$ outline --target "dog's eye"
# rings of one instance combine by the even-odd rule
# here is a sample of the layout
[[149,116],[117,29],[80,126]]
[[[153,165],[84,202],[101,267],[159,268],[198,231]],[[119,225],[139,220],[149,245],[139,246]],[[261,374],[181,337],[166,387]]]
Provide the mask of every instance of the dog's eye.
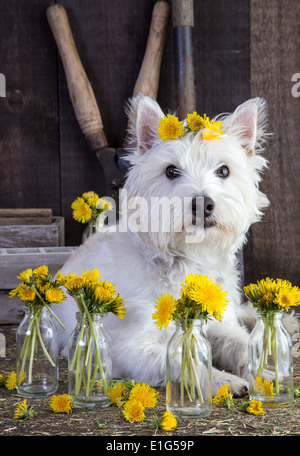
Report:
[[218,177],[225,178],[229,176],[229,168],[226,166],[224,165],[222,166],[216,170],[216,174]]
[[166,168],[166,176],[170,179],[174,179],[180,176],[180,170],[173,165],[171,165]]

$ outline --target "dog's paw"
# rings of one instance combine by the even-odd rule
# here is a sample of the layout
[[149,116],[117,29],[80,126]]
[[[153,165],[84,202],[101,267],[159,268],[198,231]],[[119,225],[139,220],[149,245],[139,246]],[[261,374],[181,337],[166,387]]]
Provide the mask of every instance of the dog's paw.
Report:
[[299,321],[297,317],[297,316],[294,315],[294,312],[287,314],[284,315],[283,319],[283,323],[285,327],[289,333],[291,335],[295,334],[299,332]]
[[215,396],[221,386],[228,384],[230,392],[232,393],[234,397],[241,397],[247,394],[248,390],[248,381],[235,375],[229,373],[225,371],[220,371],[214,368],[213,367],[212,374],[212,388],[213,396]]

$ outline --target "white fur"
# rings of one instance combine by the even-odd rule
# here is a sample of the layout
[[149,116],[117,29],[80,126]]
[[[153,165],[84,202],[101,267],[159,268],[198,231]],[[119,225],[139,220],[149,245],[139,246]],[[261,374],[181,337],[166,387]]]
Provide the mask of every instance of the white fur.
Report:
[[[260,219],[263,210],[268,204],[267,198],[258,188],[261,173],[266,166],[266,160],[260,155],[266,135],[265,130],[265,102],[261,99],[250,100],[242,105],[231,115],[221,116],[225,135],[218,140],[203,141],[200,133],[189,133],[177,140],[162,141],[157,134],[158,125],[163,113],[157,103],[149,98],[140,95],[131,101],[129,112],[132,129],[132,139],[127,158],[131,164],[124,190],[127,195],[129,206],[133,198],[143,197],[148,203],[152,197],[187,197],[208,196],[215,202],[215,209],[210,219],[213,225],[205,228],[193,225],[189,216],[192,207],[186,206],[181,230],[171,232],[152,232],[148,229],[135,232],[114,227],[114,232],[97,233],[88,239],[65,264],[61,271],[80,273],[88,269],[98,268],[102,278],[117,285],[118,291],[124,300],[126,315],[124,321],[111,314],[104,320],[112,338],[113,356],[113,374],[114,378],[127,377],[156,386],[165,384],[165,358],[166,344],[174,330],[171,324],[167,330],[160,330],[155,326],[152,316],[157,298],[166,291],[177,297],[186,273],[202,273],[218,283],[228,292],[229,304],[222,322],[212,321],[206,325],[205,331],[212,346],[213,358],[213,395],[222,384],[229,383],[233,393],[240,394],[247,386],[248,331],[245,325],[248,313],[242,308],[236,254],[244,244],[249,227]],[[65,331],[60,331],[60,344],[63,355],[67,355],[67,341],[75,323],[76,304],[71,298],[56,310],[66,327]],[[138,222],[144,228],[154,221],[148,204],[139,210]],[[181,176],[174,180],[169,180],[164,172],[170,164],[181,170]],[[218,177],[215,172],[222,165],[228,166],[231,174],[225,179]],[[124,217],[134,216],[134,210],[129,209],[128,214],[121,214],[120,224],[124,223]],[[197,237],[198,242],[186,243],[187,234]],[[176,205],[174,214],[181,215],[182,206]]]

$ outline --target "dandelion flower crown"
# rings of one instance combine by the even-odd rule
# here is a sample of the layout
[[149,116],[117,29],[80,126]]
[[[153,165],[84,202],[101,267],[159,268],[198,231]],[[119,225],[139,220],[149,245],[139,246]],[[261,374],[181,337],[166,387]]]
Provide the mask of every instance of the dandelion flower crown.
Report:
[[164,141],[177,139],[187,133],[192,131],[196,131],[203,130],[202,135],[203,140],[210,140],[217,139],[225,133],[221,130],[222,121],[216,122],[215,123],[214,119],[210,120],[205,113],[203,117],[198,114],[195,110],[192,114],[188,114],[185,121],[179,121],[178,117],[174,115],[168,114],[161,119],[159,125],[158,130],[158,134],[160,138]]

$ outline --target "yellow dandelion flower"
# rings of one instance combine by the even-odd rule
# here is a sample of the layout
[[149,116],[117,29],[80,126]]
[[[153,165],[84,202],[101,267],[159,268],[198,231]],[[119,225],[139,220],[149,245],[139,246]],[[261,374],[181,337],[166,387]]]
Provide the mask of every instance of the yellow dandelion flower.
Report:
[[139,384],[141,383],[137,383],[132,389],[129,398],[129,400],[135,400],[139,402],[146,408],[152,408],[156,407],[158,398],[159,398],[160,394],[153,388],[145,383]]
[[63,274],[59,271],[58,272],[56,276],[55,281],[58,286],[64,286],[65,284],[69,279],[68,277]]
[[265,413],[265,411],[263,410],[261,401],[260,401],[253,400],[249,401],[246,411],[250,414],[257,415],[261,415]]
[[16,374],[13,370],[8,376],[6,379],[6,381],[5,385],[8,390],[12,390],[16,389],[16,382],[17,384]]
[[71,292],[74,292],[79,290],[83,288],[85,283],[83,279],[80,277],[71,277],[68,281],[67,279],[64,285],[67,290]]
[[97,202],[99,198],[98,194],[95,193],[91,191],[92,192],[87,192],[82,195],[86,200],[87,204],[92,208],[96,208]]
[[185,132],[182,124],[176,116],[168,114],[161,119],[159,124],[158,133],[159,137],[164,141],[166,141],[170,139],[174,140],[181,136],[183,136]]
[[52,288],[47,289],[45,295],[46,299],[49,303],[53,303],[57,304],[64,300],[66,298],[62,290],[60,289]]
[[172,318],[172,314],[174,311],[176,307],[176,301],[174,297],[168,293],[166,293],[159,297],[155,307],[156,311],[152,315],[153,319],[156,320],[155,323],[158,327],[161,330],[163,326],[166,329],[169,324],[169,323]]
[[256,391],[260,391],[259,390],[262,386],[262,381],[261,377],[256,377]]
[[122,411],[126,420],[126,421],[133,422],[141,422],[145,419],[144,406],[138,401],[134,399],[132,400],[128,400],[125,404]]
[[210,140],[219,139],[224,133],[222,130],[220,124],[221,126],[222,122],[217,122],[206,125],[204,132],[202,134],[203,141],[204,140]]
[[24,399],[18,404],[15,410],[13,419],[32,419],[36,414],[31,407],[29,410],[27,407],[27,403],[26,399]]
[[162,430],[169,431],[175,430],[177,426],[177,422],[176,418],[172,415],[171,411],[167,410],[164,414],[162,418],[160,423],[160,427]]
[[51,396],[50,403],[50,409],[55,413],[68,413],[66,414],[72,413],[72,397],[71,397],[67,394],[64,394],[60,395],[55,395]]
[[99,304],[102,304],[108,302],[113,298],[114,294],[114,292],[101,284],[97,284],[94,288],[94,292],[95,298]]
[[108,396],[110,399],[112,404],[114,405],[121,406],[122,404],[122,396],[124,392],[126,389],[126,383],[120,382],[116,382],[118,383],[114,386],[112,385],[111,384],[110,389],[108,392]]
[[118,295],[118,296],[114,298],[114,300],[111,304],[111,312],[119,318],[124,319],[125,317],[126,310],[124,307],[123,303],[123,299]]
[[102,198],[99,198],[96,205],[96,208],[104,211],[111,210],[112,210],[113,206],[111,202],[106,200]]
[[22,282],[27,283],[31,281],[33,272],[32,273],[32,269],[29,268],[20,273],[20,275],[16,277],[22,281]]
[[83,193],[82,197],[88,199],[88,198],[92,198],[96,195],[98,199],[98,195],[93,191],[89,191],[84,193]]
[[90,219],[92,215],[92,211],[90,207],[85,201],[83,198],[79,197],[72,203],[71,207],[73,210],[73,218],[77,221],[83,223],[85,223],[90,220]]
[[42,280],[46,280],[49,273],[48,266],[44,265],[43,265],[33,270],[33,273],[35,273],[37,278]]
[[255,284],[251,284],[245,287],[244,288],[245,296],[253,303],[254,307],[258,307],[261,311],[269,310],[276,311],[287,311],[292,306],[296,306],[300,304],[300,289],[297,287],[292,285],[289,281],[280,279],[275,280],[268,277],[261,280]]
[[265,381],[261,384],[262,393],[267,396],[270,396],[275,395],[274,388],[274,386],[272,382],[267,380],[263,380]]
[[185,284],[181,290],[181,296],[185,299],[189,299],[196,302],[196,304],[202,312],[206,312],[218,320],[222,320],[222,315],[228,304],[227,296],[227,292],[222,290],[221,287],[206,276],[199,274],[189,274],[186,278]]
[[90,273],[88,269],[83,273],[81,274],[81,278],[86,282],[97,282],[100,278],[100,274],[98,269],[96,268],[91,272]]
[[192,114],[188,114],[187,117],[187,123],[189,128],[193,131],[197,131],[209,124],[210,122],[209,118],[208,118],[205,113],[203,117],[199,116],[195,110]]
[[213,399],[213,403],[225,406],[229,408],[233,405],[233,395],[229,392],[228,388],[228,384],[224,385],[222,385],[219,389],[216,395]]
[[5,379],[4,375],[0,374],[0,386],[6,385],[5,384]]
[[15,297],[20,295],[18,294],[23,290],[27,289],[27,287],[24,283],[20,283],[17,287],[9,292],[9,296],[11,297]]
[[23,301],[28,302],[32,302],[34,301],[36,297],[36,293],[34,289],[28,288],[29,289],[25,289],[19,292],[19,298]]
[[300,291],[298,287],[286,287],[278,291],[274,300],[274,304],[277,304],[279,308],[280,309],[284,310],[288,310],[290,306],[296,306],[300,304]]

